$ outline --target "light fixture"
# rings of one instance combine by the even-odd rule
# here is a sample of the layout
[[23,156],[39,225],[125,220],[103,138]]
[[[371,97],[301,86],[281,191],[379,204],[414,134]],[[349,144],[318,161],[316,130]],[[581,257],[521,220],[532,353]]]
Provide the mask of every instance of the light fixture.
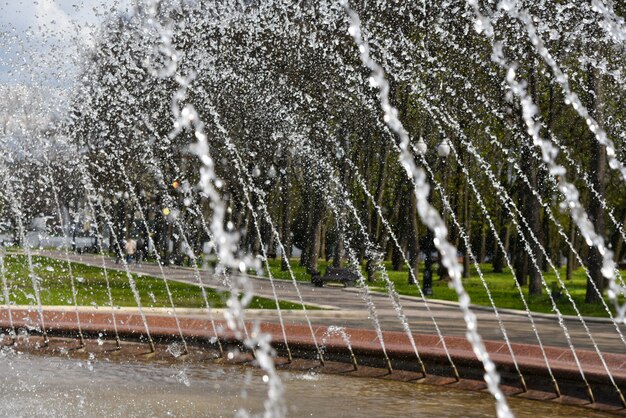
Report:
[[425,155],[427,151],[427,145],[424,141],[423,138],[420,137],[420,138],[416,145],[416,149],[419,155]]
[[447,157],[450,153],[451,150],[450,145],[448,142],[448,139],[444,138],[440,144],[438,145],[437,150],[438,155],[443,158]]

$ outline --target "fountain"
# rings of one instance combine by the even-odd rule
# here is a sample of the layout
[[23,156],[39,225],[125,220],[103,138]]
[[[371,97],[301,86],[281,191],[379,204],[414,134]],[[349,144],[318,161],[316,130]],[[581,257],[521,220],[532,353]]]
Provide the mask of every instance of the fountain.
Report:
[[[433,416],[483,415],[516,416],[625,414],[626,236],[624,99],[624,6],[609,1],[524,3],[513,0],[398,3],[337,0],[306,3],[285,0],[200,2],[181,0],[147,0],[113,3],[85,0],[71,10],[53,0],[34,2],[34,16],[7,3],[0,24],[0,187],[1,358],[9,365],[0,376],[7,415],[145,414],[267,416],[407,415],[419,410]],[[309,281],[326,267],[358,277],[356,288],[314,287]],[[61,373],[79,383],[55,385]],[[101,400],[91,394],[97,384],[105,389]]]

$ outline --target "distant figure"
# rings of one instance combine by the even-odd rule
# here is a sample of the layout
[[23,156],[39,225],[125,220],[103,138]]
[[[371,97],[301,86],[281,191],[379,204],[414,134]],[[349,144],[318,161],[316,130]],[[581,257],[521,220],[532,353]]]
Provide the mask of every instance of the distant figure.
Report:
[[131,238],[131,239],[127,240],[125,248],[126,252],[127,259],[127,263],[131,263],[136,252],[137,247],[137,243],[135,240]]
[[144,239],[140,238],[137,240],[137,244],[136,259],[135,257],[136,264],[140,264],[142,262],[144,254],[145,254],[145,244]]
[[116,243],[118,244],[113,246],[114,248],[116,258],[115,261],[116,264],[119,264],[122,259],[123,255],[123,251],[125,251],[126,242],[125,240],[121,240]]

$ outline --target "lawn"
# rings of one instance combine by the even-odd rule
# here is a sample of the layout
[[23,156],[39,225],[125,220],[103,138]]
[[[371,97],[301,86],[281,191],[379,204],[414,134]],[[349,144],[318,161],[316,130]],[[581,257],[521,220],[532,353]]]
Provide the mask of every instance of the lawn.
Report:
[[[491,292],[496,306],[500,308],[524,309],[523,305],[510,270],[506,269],[501,273],[493,273],[491,264],[481,264],[480,268]],[[582,268],[575,270],[572,280],[566,281],[565,267],[558,272],[583,316],[609,317],[603,305],[592,305],[584,303],[586,288],[586,275]],[[491,306],[485,289],[477,273],[476,268],[472,265],[469,278],[463,280],[464,285],[471,299],[472,304],[486,306]],[[403,295],[419,296],[419,291],[416,286],[408,284],[408,271],[405,265],[401,271],[391,271],[391,262],[385,262],[389,277],[394,284],[397,291]],[[553,308],[545,288],[541,296],[528,298],[528,286],[524,286],[523,293],[532,312],[553,313]],[[433,295],[429,299],[452,301],[457,301],[456,292],[448,286],[447,282],[439,280],[435,273],[433,285]],[[311,276],[307,273],[304,267],[299,266],[298,259],[291,259],[291,265],[297,281],[310,281]],[[564,294],[556,300],[558,309],[565,315],[575,315],[575,309]],[[281,271],[281,260],[269,260],[273,278],[291,280],[289,273]],[[368,284],[371,290],[386,292],[387,288],[384,281],[378,276],[374,282]],[[551,271],[543,274],[549,287],[556,286],[557,280],[555,273]],[[326,270],[327,262],[321,259],[319,269],[322,273]],[[420,267],[419,280],[421,284],[423,263]],[[607,298],[607,305],[614,311],[611,304]],[[626,271],[622,271],[622,276],[626,278]]]
[[[40,279],[39,284],[42,305],[73,305],[70,281],[66,262],[42,256],[33,256],[34,274]],[[78,304],[89,306],[110,306],[107,291],[104,269],[77,263],[71,264],[76,286]],[[36,304],[32,283],[29,277],[29,271],[26,255],[8,255],[4,257],[11,302],[20,305]],[[148,276],[140,276],[133,274],[140,296],[142,305],[148,307],[169,307],[170,305],[166,289],[162,279]],[[130,287],[128,278],[125,272],[107,270],[114,305],[131,307],[137,304]],[[172,281],[168,281],[176,307],[204,308],[205,304],[200,289],[196,286]],[[225,308],[229,293],[206,289],[209,302],[212,308]],[[248,308],[255,309],[276,309],[275,301],[270,299],[255,297]],[[301,309],[301,305],[280,300],[281,309]]]

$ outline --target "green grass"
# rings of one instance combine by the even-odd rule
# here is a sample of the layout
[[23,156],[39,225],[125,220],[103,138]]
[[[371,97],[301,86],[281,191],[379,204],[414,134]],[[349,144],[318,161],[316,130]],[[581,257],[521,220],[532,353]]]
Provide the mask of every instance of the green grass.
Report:
[[[73,305],[72,295],[67,263],[62,261],[40,256],[33,256],[33,263],[35,274],[39,279],[41,301],[43,305]],[[77,263],[70,263],[75,280],[78,304],[88,306],[110,306],[107,291],[104,269]],[[8,254],[4,257],[11,302],[20,305],[36,304],[32,282],[29,275],[27,256]],[[161,278],[131,274],[136,283],[142,305],[146,307],[169,307],[170,303],[165,286]],[[137,305],[125,271],[107,270],[114,305],[132,307]],[[205,304],[199,287],[179,282],[168,281],[175,307],[204,308]],[[212,309],[225,307],[230,293],[217,291],[206,288],[207,296]],[[255,296],[248,308],[255,309],[276,309],[275,300]],[[281,309],[301,309],[301,305],[280,300]]]
[[[506,308],[523,310],[524,307],[510,270],[506,269],[501,273],[493,273],[491,264],[481,264],[480,268],[491,292],[495,303],[498,308]],[[581,314],[585,316],[608,317],[608,313],[602,305],[588,304],[584,303],[586,288],[586,276],[583,269],[579,269],[574,272],[572,280],[565,281],[566,273],[564,267],[559,273]],[[491,306],[487,293],[477,273],[476,268],[472,265],[469,278],[463,279],[463,283],[474,305]],[[394,284],[397,291],[402,295],[419,296],[419,292],[416,286],[408,284],[408,271],[405,265],[401,271],[392,271],[390,262],[385,262],[385,267],[391,280]],[[523,286],[523,292],[531,312],[554,313],[551,302],[544,286],[542,296],[528,297],[528,286]],[[449,287],[447,282],[438,280],[436,273],[433,284],[433,296],[428,299],[452,301],[457,301],[457,296],[455,291]],[[297,259],[292,259],[291,264],[296,280],[309,282],[311,277],[304,267],[299,266]],[[566,315],[575,315],[575,310],[564,293],[556,302],[559,310]],[[289,273],[281,271],[281,263],[279,259],[270,261],[270,267],[274,278],[291,280]],[[386,292],[387,288],[384,281],[377,274],[377,279],[372,283],[368,284],[371,290]],[[557,281],[556,274],[552,271],[543,274],[549,287]],[[323,273],[326,269],[328,263],[322,259],[319,264],[319,270]],[[422,282],[423,263],[420,267],[419,281]],[[614,314],[613,305],[605,298],[607,304]],[[622,271],[622,276],[626,277],[626,271]]]

